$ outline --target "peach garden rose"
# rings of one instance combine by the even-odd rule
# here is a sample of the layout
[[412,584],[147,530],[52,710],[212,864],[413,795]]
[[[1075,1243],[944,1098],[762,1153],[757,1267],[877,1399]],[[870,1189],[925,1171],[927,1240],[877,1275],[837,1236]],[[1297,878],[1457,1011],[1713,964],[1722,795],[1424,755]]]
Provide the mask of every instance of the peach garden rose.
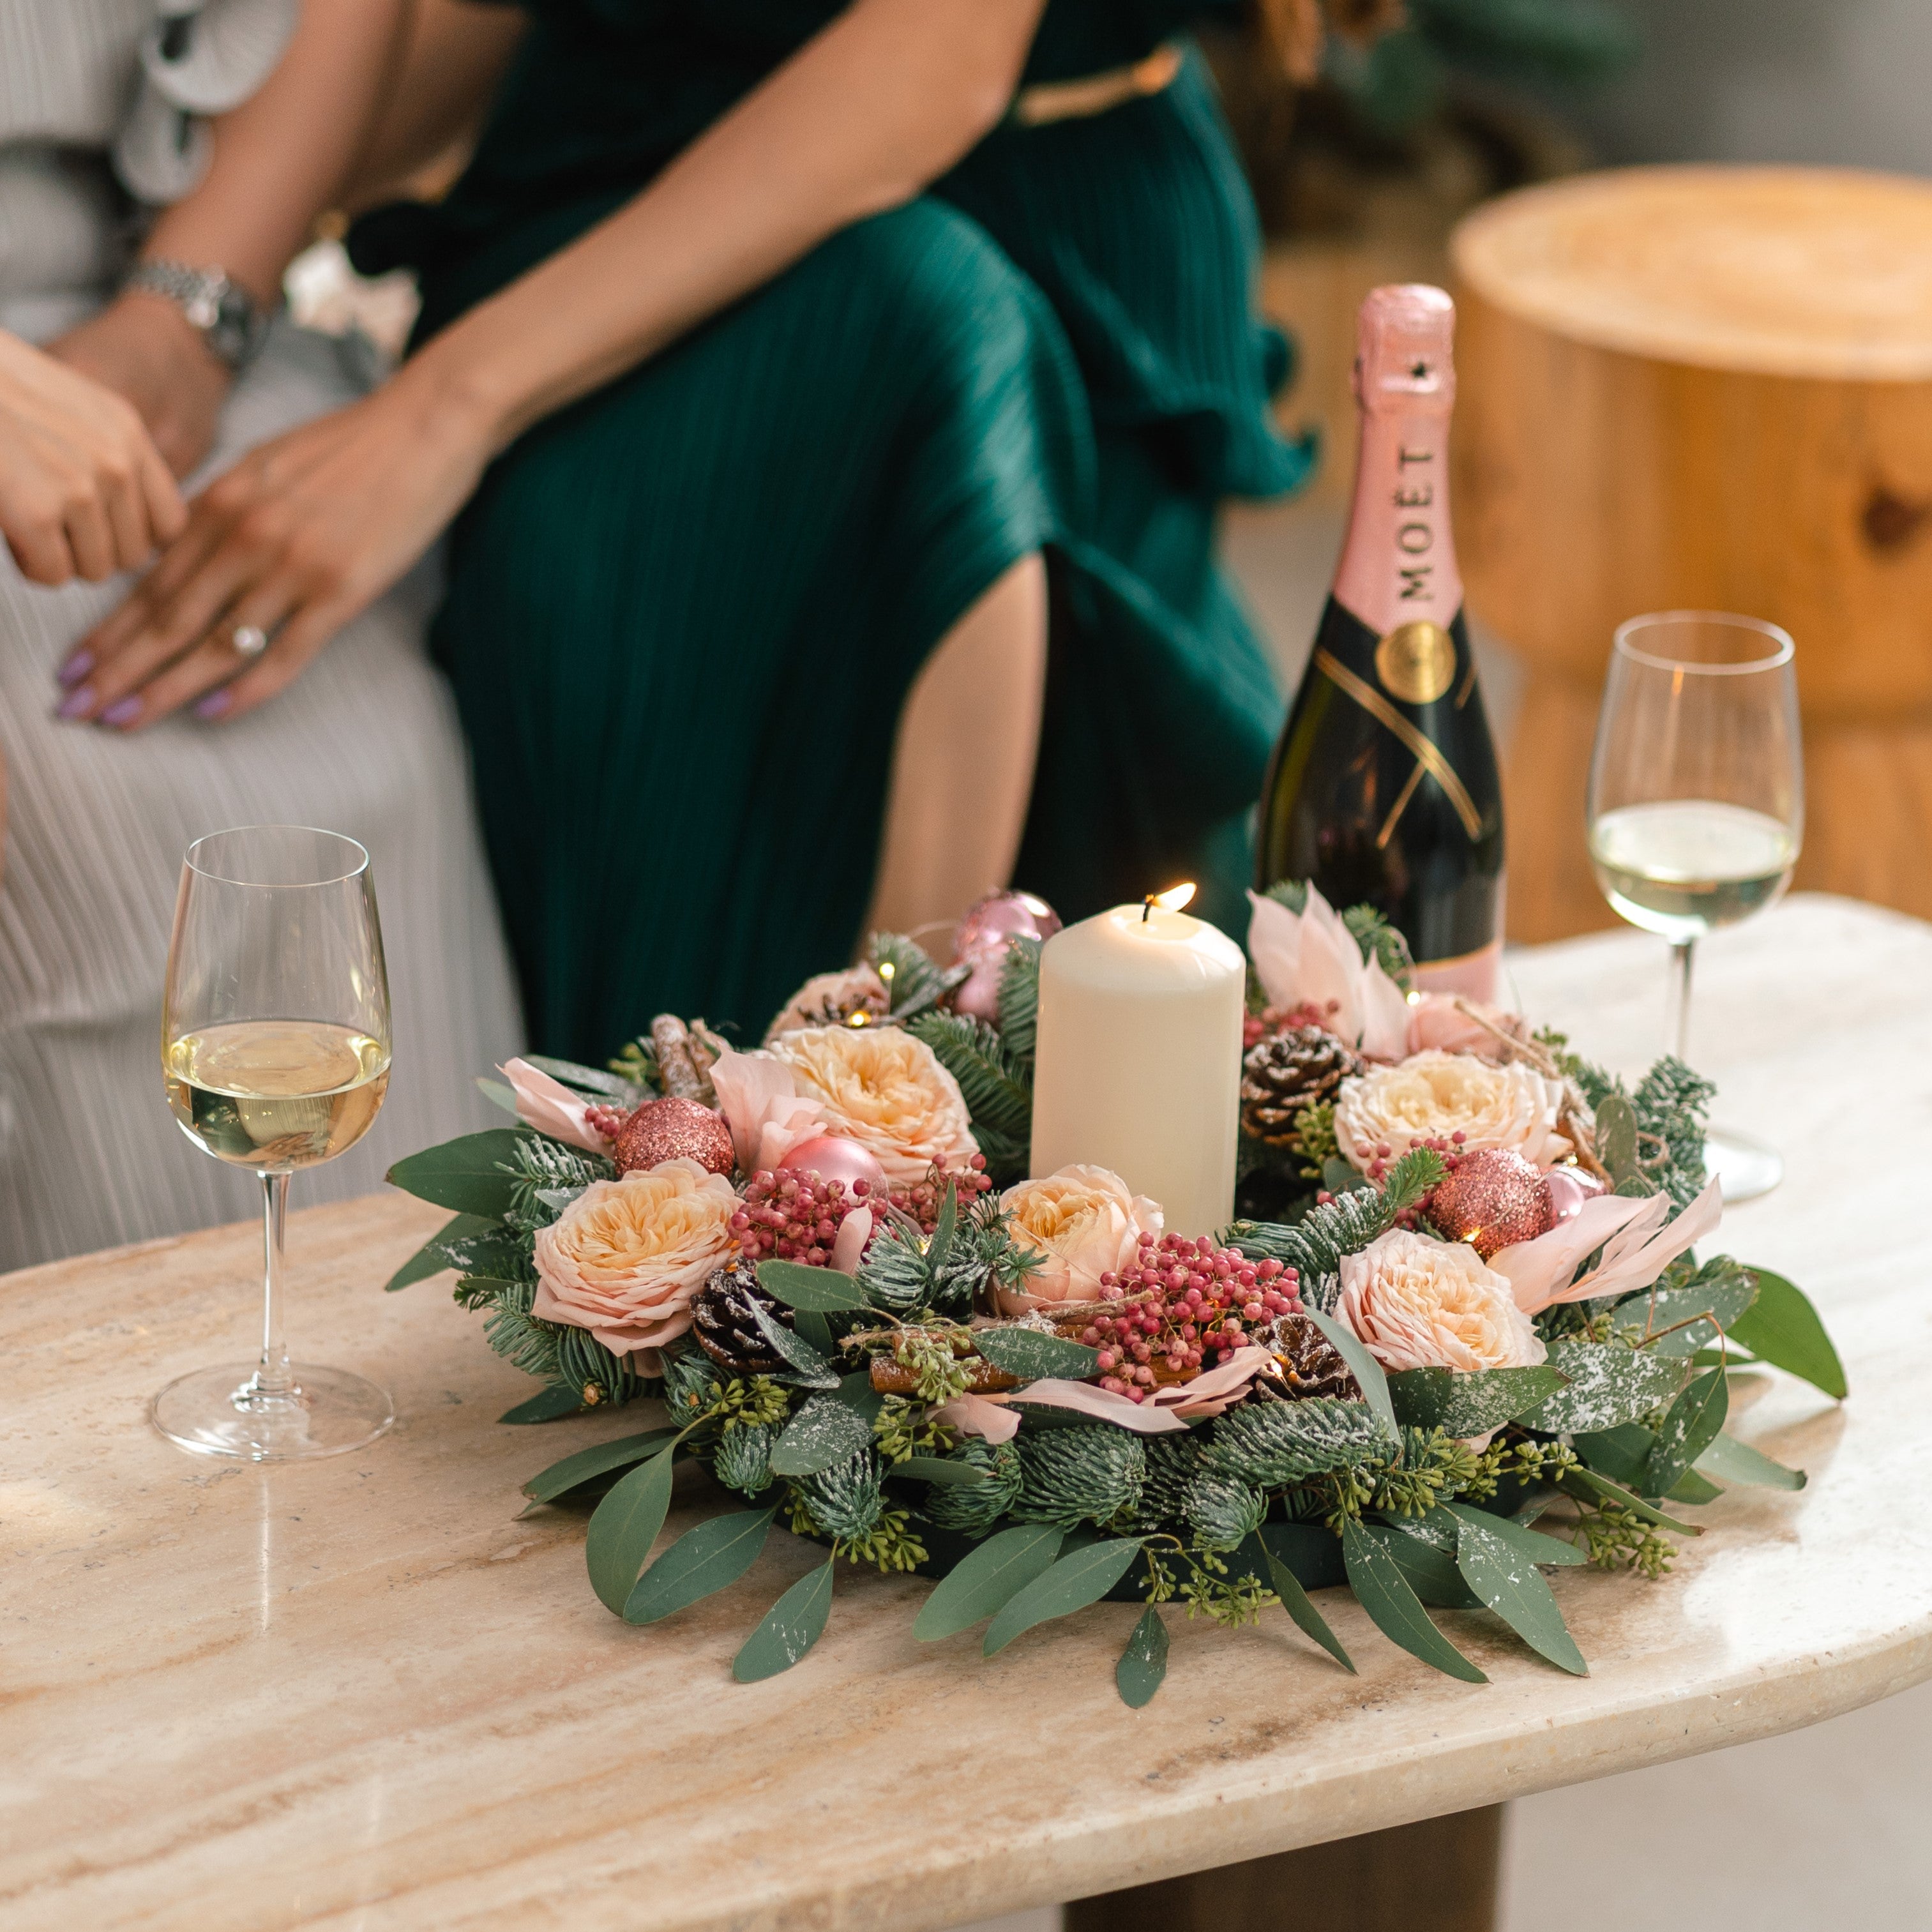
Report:
[[1041,1267],[1027,1278],[1024,1292],[1002,1294],[1006,1312],[1016,1314],[1039,1304],[1093,1300],[1099,1295],[1102,1274],[1122,1270],[1134,1262],[1142,1232],[1159,1234],[1164,1226],[1162,1210],[1148,1197],[1135,1196],[1118,1175],[1098,1166],[1073,1164],[1046,1178],[1021,1182],[1002,1196],[1002,1205],[1012,1215],[1012,1237],[1041,1259]]
[[1337,1316],[1386,1368],[1392,1371],[1436,1366],[1463,1372],[1541,1364],[1547,1352],[1528,1318],[1518,1308],[1509,1281],[1485,1264],[1472,1246],[1399,1229],[1384,1234],[1363,1251],[1342,1258]]
[[1376,1066],[1342,1083],[1335,1106],[1334,1132],[1342,1154],[1359,1169],[1366,1171],[1382,1146],[1397,1158],[1421,1142],[1462,1134],[1467,1149],[1506,1148],[1546,1168],[1572,1152],[1571,1143],[1556,1129],[1563,1085],[1519,1063],[1501,1066],[1472,1054],[1431,1049],[1417,1053],[1392,1066]]
[[740,1203],[728,1180],[686,1158],[590,1184],[552,1225],[536,1232],[533,1245],[539,1282],[531,1312],[539,1318],[585,1328],[615,1354],[655,1349],[689,1328],[691,1298],[736,1248],[729,1223]]
[[969,1114],[956,1082],[925,1043],[897,1027],[820,1026],[793,1030],[774,1040],[767,1051],[790,1068],[800,1091],[820,1102],[827,1131],[867,1148],[880,1162],[890,1184],[908,1185],[920,1181],[934,1162],[960,1167],[979,1150],[970,1130]]

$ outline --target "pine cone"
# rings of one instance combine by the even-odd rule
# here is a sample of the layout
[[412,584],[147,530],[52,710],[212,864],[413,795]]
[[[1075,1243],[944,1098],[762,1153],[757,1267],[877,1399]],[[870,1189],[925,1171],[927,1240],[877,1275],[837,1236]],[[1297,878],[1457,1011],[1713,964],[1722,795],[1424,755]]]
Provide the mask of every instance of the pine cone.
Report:
[[716,1271],[692,1302],[692,1334],[700,1348],[721,1369],[739,1376],[770,1375],[785,1366],[760,1330],[752,1310],[757,1306],[788,1328],[793,1325],[792,1313],[758,1286],[754,1266],[740,1258]]
[[1240,1090],[1242,1126],[1249,1136],[1275,1147],[1294,1148],[1295,1117],[1304,1108],[1333,1099],[1343,1079],[1362,1072],[1364,1063],[1340,1040],[1318,1027],[1302,1024],[1262,1041],[1246,1054]]
[[1277,1317],[1274,1325],[1273,1353],[1282,1372],[1279,1378],[1265,1376],[1254,1384],[1257,1394],[1289,1401],[1324,1396],[1360,1401],[1364,1392],[1343,1358],[1305,1314],[1288,1313]]

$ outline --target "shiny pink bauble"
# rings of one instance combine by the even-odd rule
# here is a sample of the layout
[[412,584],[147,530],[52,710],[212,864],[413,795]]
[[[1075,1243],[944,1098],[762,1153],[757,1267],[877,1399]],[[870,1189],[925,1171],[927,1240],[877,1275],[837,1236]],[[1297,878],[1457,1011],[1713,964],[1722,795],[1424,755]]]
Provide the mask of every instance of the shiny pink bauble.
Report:
[[1606,1192],[1604,1182],[1579,1167],[1564,1166],[1551,1168],[1544,1177],[1546,1190],[1551,1204],[1552,1226],[1561,1226],[1575,1216],[1586,1201]]
[[1433,1224],[1453,1238],[1468,1240],[1486,1262],[1504,1247],[1537,1238],[1552,1226],[1551,1203],[1543,1174],[1535,1165],[1512,1150],[1488,1148],[1460,1154],[1454,1168],[1432,1192],[1428,1211]]
[[886,1177],[881,1164],[869,1150],[854,1141],[825,1134],[800,1144],[783,1156],[781,1166],[801,1172],[815,1172],[824,1182],[843,1181],[849,1192],[856,1181],[866,1181],[872,1193],[883,1197],[886,1191]]
[[673,1159],[690,1158],[712,1173],[729,1178],[736,1166],[735,1151],[730,1132],[719,1114],[687,1097],[668,1096],[644,1102],[625,1122],[616,1136],[613,1156],[621,1174],[650,1168]]
[[954,963],[971,965],[974,970],[952,995],[955,1010],[991,1024],[996,1020],[1000,985],[1010,942],[1016,937],[1046,940],[1062,928],[1060,917],[1045,901],[1028,892],[1010,890],[988,895],[970,909],[960,922],[955,937]]

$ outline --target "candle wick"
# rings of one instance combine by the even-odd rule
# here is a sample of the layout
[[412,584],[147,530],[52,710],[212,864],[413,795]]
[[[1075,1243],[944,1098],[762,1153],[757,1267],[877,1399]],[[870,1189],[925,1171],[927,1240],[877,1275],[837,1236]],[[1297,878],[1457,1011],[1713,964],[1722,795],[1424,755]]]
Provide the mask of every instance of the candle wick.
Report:
[[1156,903],[1156,895],[1149,895],[1145,897],[1143,911],[1143,923],[1150,922],[1151,912]]

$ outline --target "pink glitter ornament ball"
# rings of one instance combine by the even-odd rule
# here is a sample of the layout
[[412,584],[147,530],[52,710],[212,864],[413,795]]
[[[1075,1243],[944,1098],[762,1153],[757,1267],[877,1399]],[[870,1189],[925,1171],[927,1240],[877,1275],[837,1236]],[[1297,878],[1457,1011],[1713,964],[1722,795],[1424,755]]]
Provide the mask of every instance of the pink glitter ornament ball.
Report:
[[692,1158],[710,1172],[729,1178],[735,1168],[735,1154],[730,1132],[719,1114],[692,1099],[672,1096],[644,1102],[625,1122],[616,1134],[613,1156],[621,1174],[653,1167],[673,1159]]
[[842,1181],[850,1192],[859,1182],[866,1183],[866,1192],[884,1195],[886,1177],[881,1164],[868,1149],[850,1140],[826,1134],[798,1144],[785,1154],[783,1164],[788,1171],[815,1173],[824,1181]]
[[972,966],[972,974],[955,991],[952,1003],[958,1011],[991,1024],[997,1018],[998,992],[1006,955],[1011,940],[1018,937],[1046,940],[1061,929],[1062,921],[1047,902],[1030,893],[1010,890],[986,896],[968,910],[956,929],[953,962]]
[[1510,1149],[1488,1148],[1461,1153],[1453,1169],[1434,1190],[1426,1212],[1435,1226],[1452,1238],[1468,1240],[1486,1262],[1505,1246],[1537,1238],[1554,1226],[1554,1213],[1544,1174],[1534,1164]]
[[1552,1226],[1561,1226],[1575,1216],[1586,1201],[1607,1192],[1604,1182],[1580,1167],[1565,1166],[1551,1168],[1544,1178],[1552,1210]]

